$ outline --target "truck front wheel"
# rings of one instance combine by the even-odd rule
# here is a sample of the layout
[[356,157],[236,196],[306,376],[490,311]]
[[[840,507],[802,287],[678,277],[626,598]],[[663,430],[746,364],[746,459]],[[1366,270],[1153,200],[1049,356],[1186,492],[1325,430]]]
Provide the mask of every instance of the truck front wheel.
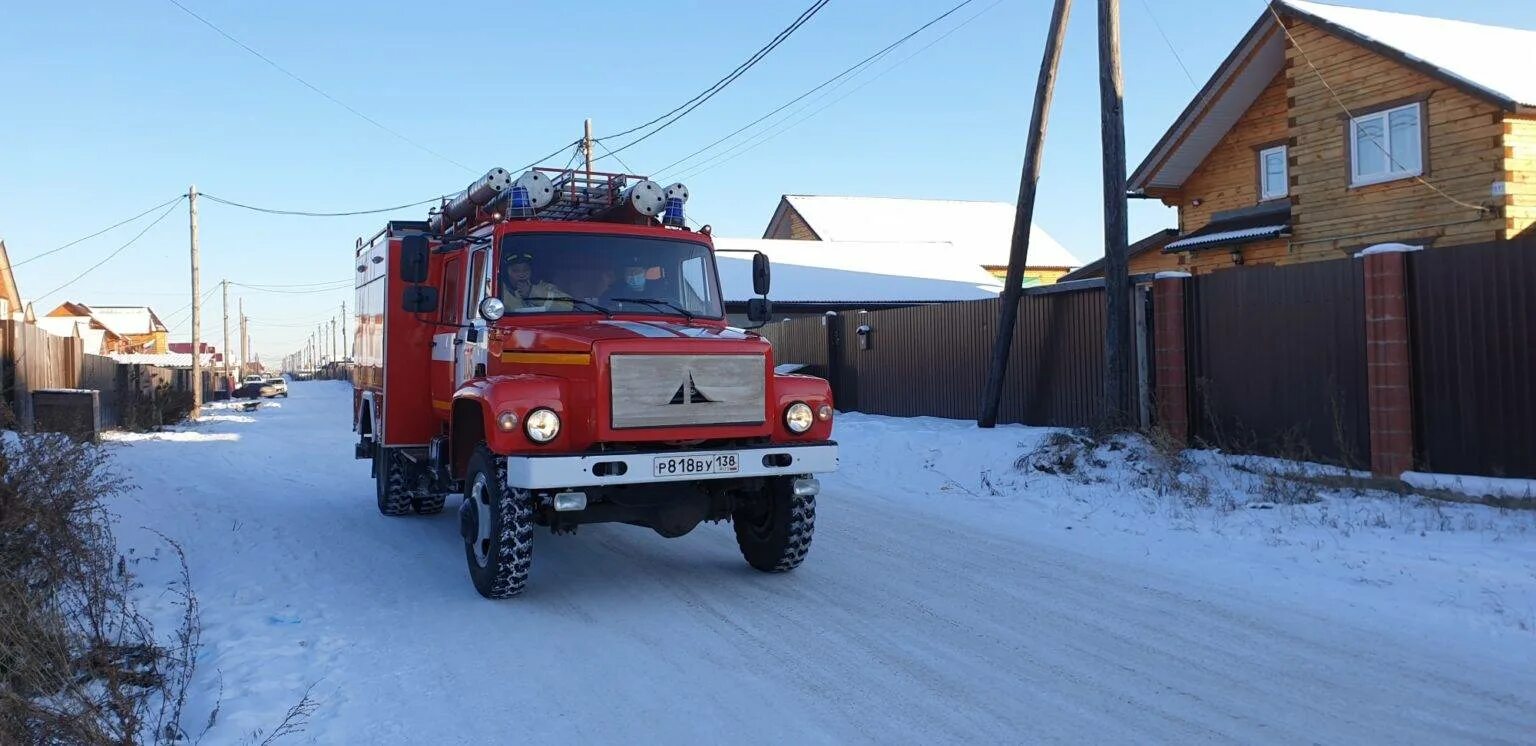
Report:
[[532,557],[534,521],[532,495],[526,490],[511,488],[506,485],[505,460],[493,453],[482,442],[469,459],[463,502],[460,508],[461,533],[465,541],[465,551],[470,576],[477,591],[486,598],[495,599],[511,598],[521,593],[528,579]]
[[760,571],[774,573],[791,571],[803,562],[811,544],[815,522],[815,495],[795,495],[792,476],[768,479],[767,486],[756,495],[738,504],[732,515],[732,522],[741,553],[749,564]]

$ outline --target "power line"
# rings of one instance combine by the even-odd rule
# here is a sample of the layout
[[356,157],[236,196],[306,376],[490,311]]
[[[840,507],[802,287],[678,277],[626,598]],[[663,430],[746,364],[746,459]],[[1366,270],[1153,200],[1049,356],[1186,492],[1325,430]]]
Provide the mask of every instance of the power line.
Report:
[[177,0],[167,0],[173,5],[226,39],[285,75],[333,103],[390,135],[422,151],[467,171],[474,172],[470,168],[416,141],[372,118],[309,82],[245,43],[190,9]]
[[312,288],[318,286],[328,286],[351,285],[354,281],[351,279],[343,279],[339,280],[313,283],[287,284],[264,284],[256,283],[241,285],[245,287],[264,289]]
[[809,7],[793,22],[730,73],[676,108],[640,125],[600,138],[595,138],[595,142],[622,137],[650,126],[677,113],[690,105],[712,96],[738,78],[764,57],[824,6],[830,0],[818,0]]
[[119,222],[88,235],[65,244],[61,246],[34,256],[22,261],[10,265],[13,269],[64,250],[83,242],[101,235],[119,227],[135,221],[159,209],[185,198],[185,195],[178,195],[177,197],[150,208],[132,217]]
[[[170,329],[178,326],[185,321],[190,321],[189,313],[192,307],[192,303],[188,303],[165,317],[168,319],[176,319],[184,314],[188,314],[188,318],[172,322],[167,320],[166,325]],[[215,292],[220,289],[219,284],[215,283],[210,289],[201,296],[200,302],[205,301]]]
[[36,301],[48,297],[66,288],[83,278],[91,272],[103,265],[135,243],[150,230],[168,216],[180,203],[185,196],[176,199],[153,221],[131,239],[117,248],[101,260],[58,287],[48,292],[36,297]]
[[1178,51],[1162,27],[1147,0],[1140,1],[1155,28],[1174,57],[1177,63],[1193,87],[1198,89],[1199,85],[1187,67]]
[[350,289],[351,285],[350,281],[345,285],[306,290],[296,290],[268,289],[258,286],[248,285],[231,281],[229,285],[260,292],[280,294],[300,295],[326,293],[333,293],[345,290]]
[[[833,93],[841,84],[828,91],[817,99],[797,109],[753,137],[758,138],[755,143],[751,137],[729,149],[693,166],[676,180],[683,180],[714,169],[766,143],[842,101],[950,36],[1000,4],[1003,0],[995,0],[990,4],[951,28],[911,54],[897,61],[826,104],[795,121],[789,121],[797,115]],[[874,57],[876,63],[892,50],[878,52]],[[786,122],[785,126],[772,129]],[[951,11],[955,10],[967,3],[963,3]]]
[[212,194],[199,192],[199,196],[221,204],[268,214],[311,217],[346,217],[391,212],[440,202],[445,197],[439,196],[407,204],[381,208],[336,212],[323,212],[270,208],[250,205],[226,199]]
[[866,57],[835,75],[758,118],[723,137],[658,170],[658,173],[667,173],[674,167],[689,160],[698,155],[709,150],[748,129],[758,124],[837,81],[872,63],[928,28],[976,0],[964,0],[947,11],[923,24],[880,50]]
[[614,157],[625,170],[627,173],[638,173],[614,152],[607,147],[606,144],[599,140],[594,139],[594,142],[604,149],[610,156]]
[[690,101],[674,110],[675,114],[666,114],[644,125],[604,138],[608,139],[630,133],[648,126],[662,119],[667,119],[653,129],[637,138],[611,151],[608,155],[613,155],[636,145],[662,131],[705,103],[742,75],[807,22],[831,0],[817,0],[794,22],[751,58],[725,78]]
[[[1266,3],[1266,8],[1293,47],[1298,51],[1339,108],[1352,120],[1355,117],[1317,66],[1312,61],[1310,57],[1285,25],[1283,20],[1270,4]],[[1448,201],[1456,205],[1481,212],[1487,211],[1486,207],[1464,201],[1450,195],[1426,179],[1420,174],[1416,174],[1411,177]],[[1393,165],[1402,170],[1407,170],[1377,137],[1369,137],[1371,141]],[[1426,111],[1419,116],[1428,116]]]

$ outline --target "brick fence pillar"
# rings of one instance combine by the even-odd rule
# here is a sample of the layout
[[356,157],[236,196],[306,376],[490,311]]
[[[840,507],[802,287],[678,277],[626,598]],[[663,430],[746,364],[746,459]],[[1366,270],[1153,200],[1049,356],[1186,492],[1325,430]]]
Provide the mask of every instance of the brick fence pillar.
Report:
[[1185,273],[1163,272],[1153,282],[1155,403],[1157,424],[1180,443],[1188,443],[1189,413],[1186,339],[1185,293],[1189,275]]
[[1406,252],[1418,247],[1390,246],[1363,252],[1365,293],[1365,337],[1367,348],[1367,370],[1369,433],[1372,472],[1379,476],[1396,477],[1413,467],[1414,446],[1409,328],[1406,295]]

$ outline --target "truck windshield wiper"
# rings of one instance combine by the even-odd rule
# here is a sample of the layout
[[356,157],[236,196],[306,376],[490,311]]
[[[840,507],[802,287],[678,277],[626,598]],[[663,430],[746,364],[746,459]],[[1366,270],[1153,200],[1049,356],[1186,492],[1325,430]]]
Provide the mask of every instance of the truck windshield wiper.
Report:
[[568,296],[551,296],[539,299],[554,302],[568,302],[581,305],[603,314],[609,318],[613,317],[612,311],[602,306],[592,302]]
[[646,304],[654,306],[660,306],[671,309],[682,315],[689,321],[694,320],[694,314],[666,301],[646,298],[635,298],[622,297],[611,299],[618,302],[629,302]]

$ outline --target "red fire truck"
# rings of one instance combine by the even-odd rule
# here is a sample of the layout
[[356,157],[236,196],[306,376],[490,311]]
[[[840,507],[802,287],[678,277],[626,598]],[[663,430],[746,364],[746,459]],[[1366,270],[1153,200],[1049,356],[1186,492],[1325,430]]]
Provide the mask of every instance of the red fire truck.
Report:
[[[777,374],[770,344],[757,334],[728,325],[709,228],[690,230],[683,215],[688,190],[633,175],[536,168],[518,176],[495,169],[418,221],[390,221],[375,237],[357,242],[354,413],[358,459],[371,459],[379,511],[386,516],[438,514],[449,494],[463,494],[458,513],[469,573],[477,591],[490,599],[516,596],[528,581],[535,526],[568,533],[585,523],[622,522],[650,528],[665,537],[682,537],[703,521],[731,520],[742,555],[751,566],[768,573],[792,570],[802,562],[813,536],[817,474],[836,470],[837,446],[832,440],[833,403],[827,381],[810,376]],[[755,295],[746,313],[756,325],[768,320],[769,261],[760,253],[751,259]]]

